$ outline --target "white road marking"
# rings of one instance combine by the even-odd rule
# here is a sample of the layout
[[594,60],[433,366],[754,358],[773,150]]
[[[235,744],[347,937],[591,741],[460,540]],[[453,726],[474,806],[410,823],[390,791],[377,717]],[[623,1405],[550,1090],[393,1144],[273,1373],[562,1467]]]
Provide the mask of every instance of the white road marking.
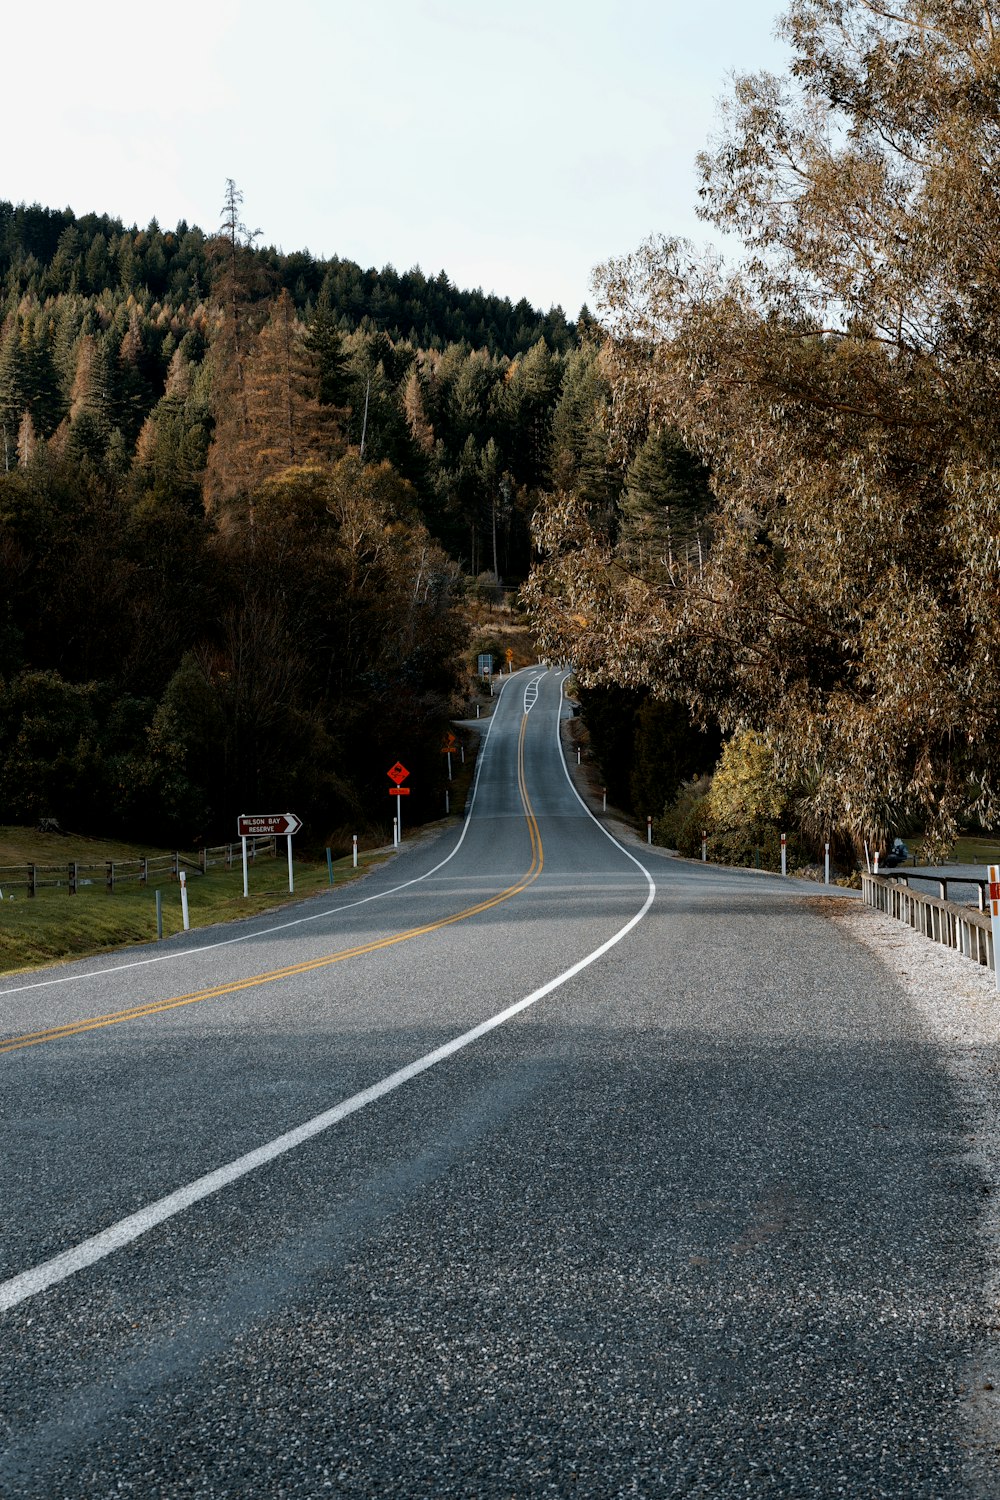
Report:
[[56,1256],[0,1283],[0,1312],[7,1311],[120,1250],[154,1228],[252,1172],[291,1151],[462,1050],[552,993],[602,957],[641,922],[655,899],[656,887],[648,871],[591,815],[572,783],[559,747],[569,785],[596,826],[645,874],[649,889],[642,908],[612,936],[565,971],[504,1010],[374,1084],[271,1141],[197,1179]]
[[537,677],[531,680],[525,687],[524,700],[524,714],[527,715],[533,707],[538,697],[539,684],[544,674],[544,672]]
[[92,978],[98,978],[146,966],[185,959],[218,949],[287,930],[309,923],[391,896],[431,877],[453,859],[462,846],[470,823],[478,789],[481,768],[502,696],[512,679],[508,677],[503,684],[478,757],[468,809],[458,840],[449,854],[430,870],[389,889],[302,917],[194,947],[109,966],[95,971],[75,972],[6,988],[0,988],[0,1001],[11,995]]

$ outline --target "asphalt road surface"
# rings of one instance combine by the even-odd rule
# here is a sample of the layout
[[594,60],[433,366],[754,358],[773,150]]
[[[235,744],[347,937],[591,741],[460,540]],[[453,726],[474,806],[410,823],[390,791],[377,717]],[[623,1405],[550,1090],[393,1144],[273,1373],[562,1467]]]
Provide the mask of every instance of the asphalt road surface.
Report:
[[533,670],[508,680],[480,756],[474,806],[462,827],[418,843],[358,885],[267,918],[0,983],[0,1497],[515,1497],[972,1496],[968,1451],[992,1440],[968,1420],[983,1344],[985,1253],[978,1231],[983,1185],[964,1157],[964,1119],[944,1073],[887,971],[840,933],[794,883],[745,872],[722,872],[615,845],[575,797],[558,748],[561,675]]

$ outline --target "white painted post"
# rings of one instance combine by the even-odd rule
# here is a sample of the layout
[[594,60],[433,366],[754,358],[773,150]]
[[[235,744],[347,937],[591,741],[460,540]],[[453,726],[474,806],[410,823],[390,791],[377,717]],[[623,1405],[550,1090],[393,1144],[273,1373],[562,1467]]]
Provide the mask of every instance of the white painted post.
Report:
[[702,862],[707,862],[707,831],[703,830],[702,833],[701,854]]
[[581,750],[580,746],[577,746],[577,765],[580,766],[581,762]]
[[393,848],[398,847],[398,826],[397,817],[393,816]]
[[873,872],[876,877],[879,875],[879,852],[877,849],[874,853],[874,867]]
[[188,902],[186,883],[186,871],[180,870],[179,876],[182,912],[182,918],[183,928],[186,932],[190,928]]
[[401,846],[402,838],[402,797],[396,798],[397,804],[397,818],[398,842]]
[[451,752],[450,749],[447,753],[447,769],[448,779],[449,783],[453,779],[452,774],[452,759]]
[[480,706],[477,702],[476,709],[476,716],[478,720],[480,717]]
[[460,752],[461,762],[464,766],[465,761],[464,744],[460,744]]
[[293,860],[293,855],[292,836],[290,834],[286,836],[287,848],[288,874],[288,885],[289,893],[294,893]]
[[352,837],[352,862],[355,869],[358,867],[358,835],[355,833]]
[[446,787],[445,792],[446,815],[450,815],[450,794],[448,789]]
[[602,809],[605,813],[607,810],[607,789],[604,787],[602,795]]
[[780,839],[781,876],[787,876],[787,837],[785,833],[781,833]]
[[988,869],[989,891],[989,902],[991,917],[991,926],[993,945],[994,965],[997,988],[1000,992],[1000,866],[990,865]]
[[647,819],[647,844],[652,845],[652,818],[648,814]]
[[825,844],[825,876],[824,878],[826,886],[830,884],[830,845],[828,841]]
[[247,837],[242,835],[242,858],[243,880],[243,897],[248,898],[248,860]]

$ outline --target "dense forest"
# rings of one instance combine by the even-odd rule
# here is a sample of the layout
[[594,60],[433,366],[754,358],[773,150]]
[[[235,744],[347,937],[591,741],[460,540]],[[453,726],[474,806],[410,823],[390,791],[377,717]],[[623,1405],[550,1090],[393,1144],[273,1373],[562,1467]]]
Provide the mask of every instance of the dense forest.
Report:
[[240,192],[228,183],[220,230],[128,228],[111,219],[0,203],[0,558],[5,584],[0,622],[0,819],[22,822],[50,815],[81,831],[98,828],[190,842],[227,832],[241,807],[292,803],[309,818],[313,837],[384,810],[383,768],[403,753],[414,774],[413,816],[438,807],[440,727],[468,690],[469,598],[494,599],[526,578],[531,562],[530,523],[541,496],[554,484],[574,484],[604,505],[620,490],[603,431],[608,394],[586,309],[576,323],[412,272],[403,275],[259,247],[242,222]]
[[549,432],[565,379],[580,357],[576,330],[561,316],[425,278],[260,248],[241,222],[239,190],[228,183],[220,231],[126,227],[113,219],[0,203],[0,563],[5,581],[0,617],[0,820],[56,817],[65,825],[192,842],[230,831],[237,810],[292,803],[308,817],[312,837],[384,814],[384,768],[404,752],[414,778],[413,816],[439,806],[440,727],[468,693],[468,596],[493,596],[528,570],[530,516],[549,465]]

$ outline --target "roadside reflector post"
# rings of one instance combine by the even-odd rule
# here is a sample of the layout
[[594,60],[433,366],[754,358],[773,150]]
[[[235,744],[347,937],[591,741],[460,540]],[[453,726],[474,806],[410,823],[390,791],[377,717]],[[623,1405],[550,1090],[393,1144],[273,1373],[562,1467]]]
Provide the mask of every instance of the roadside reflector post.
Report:
[[476,709],[476,716],[479,720],[481,712],[480,706],[477,702]]
[[331,886],[334,884],[332,853],[329,847],[326,848],[326,857],[328,869],[328,879]]
[[352,858],[353,868],[357,869],[358,863],[358,835],[354,834],[352,837]]
[[453,779],[452,774],[452,759],[451,752],[450,749],[447,753],[447,769],[448,779],[449,783]]
[[461,764],[465,765],[465,756],[464,743],[460,745],[460,754]]
[[824,884],[830,885],[830,845],[827,841],[825,845],[824,870]]
[[162,892],[161,889],[158,886],[155,891],[155,907],[156,917],[157,939],[162,941],[163,935]]
[[707,830],[702,830],[701,854],[702,862],[707,862]]
[[577,765],[580,766],[581,762],[581,749],[579,745],[577,747]]
[[877,849],[874,854],[874,867],[873,872],[876,877],[879,875],[879,852]]
[[649,814],[647,817],[647,844],[652,845],[652,819]]
[[248,850],[247,837],[243,836],[241,840],[242,846],[243,897],[248,899]]
[[187,931],[190,927],[189,917],[188,898],[186,884],[186,871],[181,870],[178,877],[180,885],[183,930]]
[[998,965],[997,956],[1000,951],[1000,866],[990,864],[988,868],[989,890],[989,902],[991,921],[992,955],[997,987],[1000,991],[1000,965]]
[[450,792],[446,787],[445,792],[445,803],[446,815],[450,815]]
[[607,810],[607,790],[605,786],[602,792],[602,809],[605,813]]
[[787,837],[785,833],[780,834],[780,856],[781,876],[787,876]]
[[393,817],[393,846],[398,848],[399,840],[398,815]]

